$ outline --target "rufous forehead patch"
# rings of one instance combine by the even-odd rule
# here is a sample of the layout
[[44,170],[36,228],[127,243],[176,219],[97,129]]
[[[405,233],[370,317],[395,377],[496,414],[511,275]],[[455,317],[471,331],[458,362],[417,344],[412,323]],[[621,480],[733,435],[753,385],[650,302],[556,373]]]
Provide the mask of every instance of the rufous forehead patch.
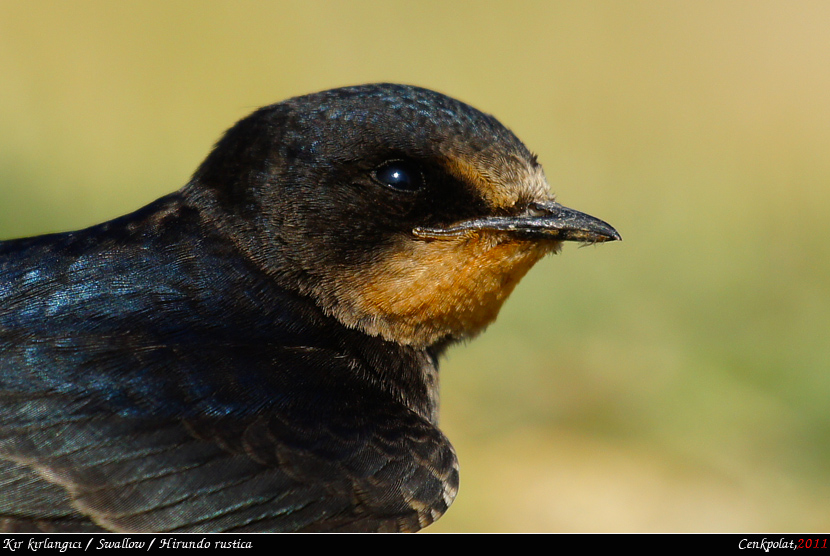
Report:
[[514,154],[493,153],[485,150],[472,157],[466,156],[448,155],[443,159],[445,169],[456,178],[474,187],[478,195],[495,211],[509,209],[520,203],[526,203],[536,200],[551,200],[553,196],[541,166]]

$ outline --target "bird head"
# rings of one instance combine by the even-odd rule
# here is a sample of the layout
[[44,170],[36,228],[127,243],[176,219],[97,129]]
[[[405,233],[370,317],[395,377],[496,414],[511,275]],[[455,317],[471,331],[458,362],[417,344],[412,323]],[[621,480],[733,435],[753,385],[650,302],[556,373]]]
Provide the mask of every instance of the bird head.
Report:
[[382,84],[342,88],[299,97],[258,110],[229,130],[195,174],[184,194],[212,221],[220,222],[237,246],[281,286],[313,299],[322,310],[347,326],[401,344],[423,347],[474,336],[494,320],[501,306],[523,275],[545,254],[555,252],[563,241],[600,242],[621,239],[608,223],[556,204],[540,164],[524,144],[495,118],[442,94],[410,86]]

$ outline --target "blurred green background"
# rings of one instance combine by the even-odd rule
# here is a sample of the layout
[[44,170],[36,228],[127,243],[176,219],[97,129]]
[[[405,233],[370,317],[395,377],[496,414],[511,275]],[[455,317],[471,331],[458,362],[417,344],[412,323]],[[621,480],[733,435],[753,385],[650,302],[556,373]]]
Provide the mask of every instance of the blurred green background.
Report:
[[830,243],[830,2],[744,1],[351,2],[1,1],[0,6],[0,238],[81,228],[129,212],[183,185],[223,131],[254,108],[292,96],[337,86],[382,81],[411,83],[439,90],[495,115],[537,152],[560,202],[610,221],[625,239],[620,243],[579,249],[572,245],[537,265],[517,289],[498,320],[479,340],[451,349],[442,367],[442,426],[457,448],[461,465],[461,491],[450,512],[428,531],[643,532],[676,531],[827,531],[830,524]]

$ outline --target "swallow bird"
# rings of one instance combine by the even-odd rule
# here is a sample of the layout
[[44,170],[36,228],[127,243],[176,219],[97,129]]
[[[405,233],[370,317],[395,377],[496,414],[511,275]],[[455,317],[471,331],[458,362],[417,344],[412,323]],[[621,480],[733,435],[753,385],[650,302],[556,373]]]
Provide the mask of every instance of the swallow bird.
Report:
[[455,451],[438,427],[438,360],[449,344],[474,336],[492,322],[505,299],[532,265],[566,241],[594,243],[621,239],[609,224],[556,203],[537,159],[516,136],[493,117],[437,92],[404,85],[378,84],[337,89],[299,97],[257,110],[227,131],[185,187],[133,213],[84,230],[0,242],[0,528],[10,531],[235,532],[274,531],[417,531],[441,516],[457,494],[458,472]]

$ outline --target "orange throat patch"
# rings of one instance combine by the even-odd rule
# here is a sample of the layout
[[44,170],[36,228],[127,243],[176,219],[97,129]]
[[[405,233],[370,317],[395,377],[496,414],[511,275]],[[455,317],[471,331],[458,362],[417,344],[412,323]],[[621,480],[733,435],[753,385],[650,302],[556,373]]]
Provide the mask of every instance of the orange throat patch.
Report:
[[424,347],[446,338],[460,339],[475,336],[495,319],[501,306],[517,284],[532,266],[546,254],[556,251],[561,243],[554,241],[528,241],[506,234],[494,232],[477,232],[462,236],[437,240],[409,240],[381,260],[336,285],[335,297],[339,300],[332,313],[344,324],[401,344]]

